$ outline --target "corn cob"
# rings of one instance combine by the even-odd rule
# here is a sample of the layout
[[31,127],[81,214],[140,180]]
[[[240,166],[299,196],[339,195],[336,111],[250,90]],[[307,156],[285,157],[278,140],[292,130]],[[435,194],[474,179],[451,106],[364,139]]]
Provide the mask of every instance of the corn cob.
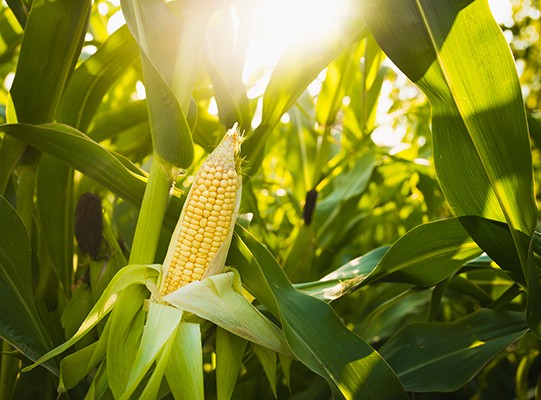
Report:
[[239,172],[240,161],[238,156],[241,138],[236,126],[227,132],[222,141],[208,157],[201,167],[197,174],[190,190],[171,240],[163,266],[163,275],[160,291],[162,297],[193,281],[200,280],[210,275],[218,273],[223,268],[232,237],[233,229],[240,203],[240,196],[242,181]]

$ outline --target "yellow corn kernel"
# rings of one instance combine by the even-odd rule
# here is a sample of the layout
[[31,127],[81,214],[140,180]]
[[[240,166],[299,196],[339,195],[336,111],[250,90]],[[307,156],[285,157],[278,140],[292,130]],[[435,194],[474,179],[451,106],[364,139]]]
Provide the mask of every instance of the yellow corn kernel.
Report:
[[180,217],[174,232],[163,266],[163,275],[159,292],[163,296],[191,282],[219,272],[223,267],[231,240],[234,224],[240,203],[240,194],[242,182],[238,169],[240,164],[238,155],[241,139],[239,131],[235,127],[227,132],[223,140],[209,156],[200,169],[189,192]]

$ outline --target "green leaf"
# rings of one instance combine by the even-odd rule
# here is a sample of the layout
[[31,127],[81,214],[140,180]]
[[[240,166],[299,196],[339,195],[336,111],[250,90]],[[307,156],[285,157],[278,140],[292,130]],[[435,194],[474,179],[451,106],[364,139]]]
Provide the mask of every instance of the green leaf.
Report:
[[146,86],[147,104],[153,141],[154,151],[165,160],[175,166],[184,168],[188,168],[193,161],[194,155],[194,146],[191,132],[188,122],[170,88],[159,73],[155,70],[149,60],[143,56],[142,61],[144,77]]
[[114,32],[98,49],[95,53],[78,66],[70,80],[62,97],[57,115],[57,120],[82,130],[86,131],[100,103],[112,84],[138,59],[138,49],[137,44],[128,30],[127,26],[123,26]]
[[241,368],[243,355],[244,355],[246,346],[248,342],[244,339],[223,329],[218,326],[216,332],[216,376],[217,396],[218,400],[223,400],[230,399],[232,394]]
[[148,114],[146,100],[141,100],[128,103],[123,107],[107,110],[99,114],[95,117],[91,126],[89,127],[88,136],[97,142],[100,142],[106,139],[111,139],[125,131],[130,130],[138,126],[143,126],[145,130],[148,130]]
[[0,29],[2,33],[0,40],[0,60],[2,63],[9,62],[15,50],[20,43],[22,38],[23,31],[20,27],[24,25],[19,23],[16,16],[19,10],[21,9],[14,8],[10,9],[4,9],[0,16]]
[[16,17],[20,25],[23,27],[25,26],[27,19],[28,10],[26,6],[23,4],[22,0],[6,0],[6,2],[9,6],[13,13]]
[[525,275],[527,266],[529,240],[536,224],[537,212],[533,194],[532,166],[526,118],[521,91],[514,62],[502,32],[492,17],[486,1],[458,1],[445,3],[411,0],[401,2],[373,0],[360,3],[367,24],[381,47],[396,65],[427,94],[431,102],[434,155],[434,160],[442,190],[457,216],[475,216],[507,223]]
[[91,0],[34,0],[26,24],[14,81],[11,89],[11,93],[19,122],[38,123],[49,122],[53,120],[62,93],[70,75],[78,59],[86,30],[91,4]]
[[200,54],[204,39],[207,21],[213,9],[212,4],[178,2],[169,5],[159,0],[141,1],[122,0],[121,4],[127,23],[141,50],[143,71],[147,92],[147,98],[154,148],[158,155],[175,166],[186,168],[192,163],[194,155],[192,135],[187,119],[194,84],[199,64]]
[[373,250],[348,262],[336,270],[330,273],[318,281],[313,282],[309,282],[293,285],[298,289],[316,298],[326,301],[332,301],[349,293],[353,290],[371,273],[381,260],[389,248],[389,246],[384,246]]
[[120,292],[133,285],[145,285],[147,280],[157,276],[157,271],[144,265],[128,265],[119,271],[113,278],[101,297],[96,303],[89,314],[74,335],[70,339],[41,357],[33,364],[25,368],[26,371],[30,370],[43,363],[64,352],[77,342],[104,318],[115,306]]
[[[35,305],[32,291],[31,256],[30,241],[25,227],[14,208],[10,205],[4,197],[0,197],[0,252],[0,316],[0,336],[32,361],[37,359],[51,348],[52,344],[40,319]],[[58,368],[54,363],[49,363],[45,366],[53,372],[57,372]]]
[[39,214],[40,230],[47,248],[50,259],[62,291],[68,295],[73,279],[73,227],[74,223],[73,184],[73,170],[52,156],[46,154],[41,157],[36,180],[36,210]]
[[174,397],[180,399],[184,398],[196,400],[204,400],[203,362],[203,358],[201,342],[201,333],[199,324],[182,322],[178,329],[176,337],[165,372],[166,378],[172,393]]
[[107,322],[103,332],[98,341],[91,344],[78,351],[68,355],[61,360],[60,367],[60,372],[58,389],[59,393],[68,390],[74,387],[86,377],[90,372],[94,368],[105,358],[106,353],[106,349],[109,332],[110,323]]
[[58,388],[59,392],[63,392],[74,387],[76,385],[89,373],[90,368],[93,368],[88,364],[98,345],[98,341],[91,344],[74,353],[70,354],[62,359],[60,367],[61,367],[60,380]]
[[279,352],[290,353],[279,329],[258,311],[239,291],[238,286],[241,282],[235,282],[238,278],[233,271],[211,276],[200,281],[194,281],[165,296],[163,300],[211,322],[245,339]]
[[276,374],[277,370],[277,353],[261,346],[256,345],[252,344],[254,351],[263,367],[266,376],[270,384],[274,397],[277,398],[276,380],[277,376]]
[[[0,125],[0,130],[62,160],[104,186],[120,197],[137,205],[141,203],[146,185],[142,171],[129,161],[109,151],[95,142],[79,131],[66,125],[60,124],[49,124],[38,126],[24,124]],[[165,223],[172,230],[176,224],[182,202],[175,196],[171,196],[171,203],[166,215]]]
[[280,320],[286,339],[295,356],[310,369],[325,378],[335,394],[350,399],[404,399],[408,397],[397,377],[380,355],[359,337],[345,327],[329,305],[293,288],[276,261],[266,248],[254,239],[247,231],[237,225],[227,264],[235,266],[241,273],[243,284],[266,308]]
[[122,291],[119,295],[110,318],[111,320],[109,339],[107,343],[107,378],[112,392],[115,398],[120,398],[126,390],[130,377],[132,369],[140,344],[147,312],[143,308],[144,301],[148,298],[148,291],[146,287],[130,285],[126,290]]
[[482,251],[470,237],[457,219],[446,219],[423,224],[409,231],[391,246],[377,266],[364,280],[363,284],[379,281],[389,281],[410,283],[423,287],[435,285],[455,273],[469,260],[481,255]]
[[403,328],[381,348],[381,353],[397,373],[408,391],[421,392],[449,392],[456,391],[474,377],[485,364],[528,331],[522,313],[499,311],[483,309],[453,323],[436,323],[432,322],[414,323]]
[[143,379],[146,373],[170,340],[174,341],[175,336],[182,317],[182,311],[174,307],[151,302],[149,308],[141,342],[132,368],[130,374],[128,384],[121,398],[128,399]]

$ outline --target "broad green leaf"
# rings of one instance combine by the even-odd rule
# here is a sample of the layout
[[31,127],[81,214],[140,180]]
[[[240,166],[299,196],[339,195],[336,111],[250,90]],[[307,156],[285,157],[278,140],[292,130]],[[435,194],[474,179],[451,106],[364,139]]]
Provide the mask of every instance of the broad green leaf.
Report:
[[[143,172],[127,160],[112,153],[89,138],[81,132],[66,125],[58,124],[50,124],[39,126],[25,124],[1,125],[0,130],[60,159],[106,187],[118,196],[137,205],[141,203],[146,185]],[[166,214],[165,225],[173,229],[176,224],[182,202],[175,196],[171,196],[171,204]]]
[[163,297],[165,301],[205,319],[245,339],[279,352],[290,353],[278,328],[259,312],[240,292],[238,278],[233,271],[211,276],[200,281],[195,281]]
[[[73,281],[73,228],[74,222],[73,217],[74,213],[73,194],[73,170],[52,156],[46,154],[41,157],[36,180],[36,210],[39,214],[40,230],[46,244],[51,263],[60,284],[60,288],[67,296]],[[49,290],[54,289],[50,286]]]
[[390,281],[410,283],[423,287],[435,285],[455,273],[469,260],[481,255],[482,251],[470,237],[457,219],[446,219],[423,224],[411,230],[399,239],[390,247],[374,270],[364,279],[363,284],[379,281]]
[[52,122],[63,91],[70,75],[78,59],[86,30],[91,4],[91,0],[59,0],[55,1],[39,0],[34,0],[26,24],[15,76],[11,90],[13,101],[19,122],[36,123]]
[[389,246],[385,246],[373,250],[361,256],[350,261],[334,271],[317,281],[298,284],[294,285],[296,289],[300,290],[316,298],[329,302],[346,295],[359,286],[360,283],[371,273],[381,260],[389,248]]
[[127,26],[123,26],[114,32],[98,49],[95,53],[78,66],[70,80],[62,97],[57,115],[57,120],[84,131],[86,131],[100,103],[112,84],[138,59],[138,49],[137,44],[128,30]]
[[230,399],[233,392],[242,363],[242,359],[248,342],[244,339],[223,329],[218,326],[216,332],[216,374],[217,400],[225,400]]
[[213,9],[212,4],[178,2],[170,5],[158,0],[145,1],[123,0],[121,4],[127,23],[141,50],[143,71],[147,92],[147,98],[154,148],[158,155],[175,166],[186,168],[192,163],[194,155],[192,135],[187,119],[194,84],[199,63],[201,49],[203,44],[207,21]]
[[95,303],[92,298],[91,289],[87,283],[81,283],[73,292],[68,302],[64,308],[61,317],[61,322],[64,329],[64,337],[68,338],[74,335],[92,308]]
[[395,64],[428,95],[432,106],[432,123],[435,166],[443,192],[457,216],[475,216],[507,223],[510,227],[514,248],[507,248],[509,252],[517,251],[522,267],[522,274],[526,277],[529,240],[536,224],[537,212],[533,194],[532,168],[525,111],[516,70],[509,48],[500,29],[492,17],[486,1],[467,1],[445,2],[409,0],[400,2],[372,0],[360,4],[367,25],[382,48]]
[[180,399],[184,398],[196,400],[204,400],[203,359],[201,340],[201,333],[199,324],[182,322],[179,326],[177,333],[175,342],[171,350],[170,357],[165,372],[166,378],[172,393],[174,397]]
[[[32,361],[37,359],[51,348],[52,344],[42,323],[35,305],[32,290],[31,261],[31,249],[27,231],[17,213],[4,197],[0,197],[0,250],[0,336]],[[55,373],[58,367],[53,363],[49,363],[45,366]]]
[[419,392],[449,392],[456,391],[474,377],[484,365],[523,335],[527,330],[523,314],[515,312],[497,311],[482,309],[453,323],[436,323],[432,322],[416,323],[404,327],[381,348],[381,353],[397,373],[408,391]]
[[279,122],[282,116],[297,100],[307,87],[328,64],[339,55],[342,50],[367,34],[365,25],[360,17],[356,16],[342,22],[340,28],[332,31],[324,40],[310,43],[295,43],[284,52],[273,72],[263,98],[263,113],[261,122],[252,135],[245,142],[242,149],[243,153],[247,158],[248,172],[254,175],[259,166],[267,138]]
[[276,376],[277,368],[277,353],[261,346],[256,345],[252,344],[254,351],[263,367],[263,369],[268,380],[275,398],[277,397],[276,386],[277,374]]
[[143,72],[146,88],[147,104],[154,150],[158,155],[168,162],[177,167],[188,168],[193,161],[194,155],[193,141],[191,131],[186,118],[183,113],[173,93],[168,85],[154,68],[148,59],[143,54],[142,59]]
[[[1,125],[0,130],[60,159],[113,190],[119,196],[136,204],[141,202],[145,184],[140,176],[135,175],[124,166],[121,161],[106,149],[97,144],[81,132],[66,125],[57,124],[37,126],[25,124]],[[111,187],[116,186],[116,191]]]
[[239,270],[244,286],[273,314],[280,320],[287,341],[295,356],[310,369],[325,378],[335,394],[350,399],[403,399],[407,398],[404,390],[397,377],[380,355],[359,337],[345,327],[329,305],[294,289],[271,254],[245,230],[237,225],[227,264],[232,265]]
[[[505,269],[513,280],[519,284],[527,286],[527,306],[526,319],[533,332],[539,337],[541,337],[541,311],[539,307],[541,303],[541,279],[539,275],[538,269],[535,265],[533,254],[533,249],[529,249],[527,269],[524,277],[520,265],[520,258],[513,244],[514,237],[507,224],[498,221],[490,220],[475,216],[464,216],[459,218],[460,221],[477,243],[489,253],[492,259]],[[524,233],[519,232],[514,235],[519,236],[524,243],[530,241]]]
[[174,341],[175,336],[182,317],[182,310],[173,307],[152,302],[150,303],[146,321],[140,345],[132,368],[130,374],[128,384],[121,398],[128,399],[141,382],[153,363],[158,357],[159,353],[163,351],[169,341]]

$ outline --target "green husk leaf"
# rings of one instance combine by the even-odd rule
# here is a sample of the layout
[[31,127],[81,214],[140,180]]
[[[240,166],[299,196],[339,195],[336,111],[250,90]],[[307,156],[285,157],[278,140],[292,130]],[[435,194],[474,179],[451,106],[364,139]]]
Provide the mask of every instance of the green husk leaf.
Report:
[[[58,391],[63,392],[70,389],[76,385],[95,367],[106,357],[106,350],[109,333],[110,321],[108,320],[102,333],[98,341],[78,351],[63,358],[60,365],[60,377]],[[81,359],[75,358],[72,359],[77,353],[86,354],[85,349],[87,349],[92,346],[93,351],[86,359],[84,363]],[[84,356],[79,356],[77,357],[81,358]]]
[[214,323],[223,328],[250,341],[279,352],[290,353],[280,330],[265,317],[241,294],[241,289],[240,279],[237,272],[232,271],[211,276],[200,281],[195,281],[163,297],[165,301]]
[[153,276],[157,277],[157,272],[144,265],[128,265],[120,270],[111,281],[105,291],[74,335],[70,339],[41,357],[33,364],[25,368],[23,371],[28,371],[65,351],[78,341],[103,319],[115,306],[119,293],[128,287],[134,285],[145,285],[147,279]]
[[120,293],[117,303],[110,318],[111,322],[111,329],[107,346],[107,378],[112,392],[115,398],[120,398],[126,390],[143,332],[146,315],[143,305],[148,296],[148,291],[145,287],[137,285],[138,286],[131,286]]
[[258,345],[252,344],[254,351],[262,365],[266,376],[269,382],[273,393],[276,399],[277,395],[276,381],[277,363],[277,353],[273,351]]
[[58,389],[59,392],[64,392],[72,388],[80,382],[88,373],[92,367],[90,362],[100,342],[95,342],[74,353],[70,354],[62,359],[60,366],[61,369],[60,374],[60,379]]
[[169,341],[173,339],[182,317],[182,310],[169,306],[151,302],[149,306],[146,323],[143,330],[143,335],[141,341],[130,375],[127,387],[121,398],[122,399],[128,399],[141,382],[153,363]]
[[234,389],[242,363],[243,356],[248,342],[244,339],[218,326],[216,333],[216,374],[217,396],[218,400],[225,400],[230,399]]
[[179,399],[183,398],[197,400],[204,400],[203,359],[201,341],[201,333],[199,324],[183,322],[179,326],[177,332],[165,371],[166,378],[172,393],[175,398]]
[[146,383],[143,391],[140,397],[142,399],[154,399],[159,398],[158,394],[160,390],[162,380],[166,369],[168,364],[170,355],[175,342],[174,338],[178,329],[176,329],[172,336],[167,341],[164,346],[157,359],[156,366],[150,378]]

